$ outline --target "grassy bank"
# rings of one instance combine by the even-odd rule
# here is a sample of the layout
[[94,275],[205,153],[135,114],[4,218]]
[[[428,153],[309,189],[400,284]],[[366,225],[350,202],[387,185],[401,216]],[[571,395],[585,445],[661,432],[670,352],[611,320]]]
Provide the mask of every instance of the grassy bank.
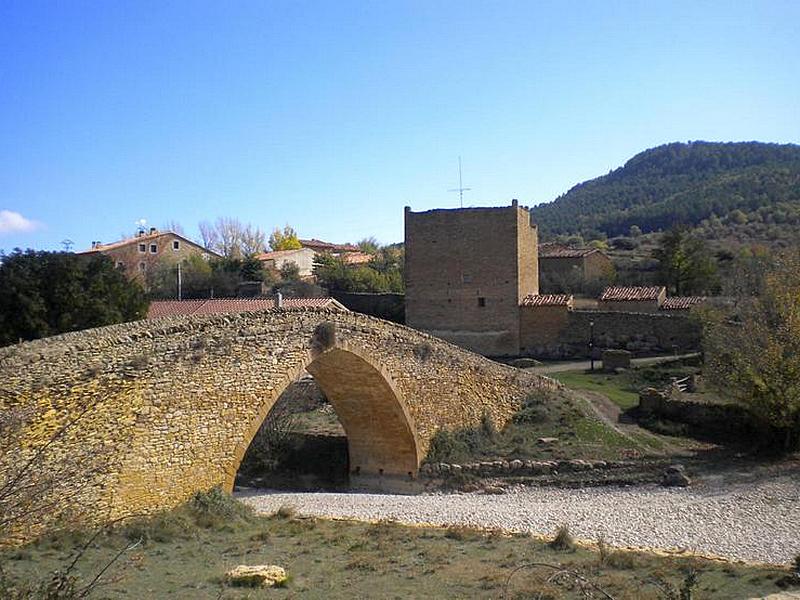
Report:
[[[507,586],[508,598],[529,598],[541,592],[543,598],[576,598],[564,587],[545,581],[555,572],[550,566],[523,567],[531,563],[543,563],[576,572],[618,599],[666,598],[666,590],[677,590],[696,575],[695,598],[727,598],[750,597],[778,590],[778,583],[788,577],[788,570],[740,565],[693,558],[668,558],[605,548],[600,552],[574,546],[564,531],[555,545],[522,536],[455,528],[413,528],[387,523],[370,524],[297,518],[290,509],[270,517],[255,516],[233,500],[215,500],[202,506],[189,505],[153,519],[129,524],[94,540],[76,566],[77,585],[87,581],[121,548],[141,540],[140,545],[123,555],[108,572],[95,596],[106,598],[441,598],[501,598]],[[67,564],[74,549],[83,541],[79,535],[60,535],[20,549],[0,553],[0,561],[11,585],[0,589],[0,596],[13,598],[11,588],[21,589]],[[225,571],[239,564],[276,564],[285,567],[291,579],[285,588],[265,590],[228,587],[222,578]]]

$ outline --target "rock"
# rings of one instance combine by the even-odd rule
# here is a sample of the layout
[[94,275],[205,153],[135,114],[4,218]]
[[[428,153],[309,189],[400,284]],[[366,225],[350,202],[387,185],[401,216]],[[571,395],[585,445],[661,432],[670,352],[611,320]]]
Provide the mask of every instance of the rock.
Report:
[[231,585],[249,587],[272,587],[277,585],[281,585],[288,579],[284,568],[274,565],[240,565],[228,571],[225,575],[225,580]]
[[537,444],[542,445],[552,445],[558,442],[560,438],[552,437],[542,437],[537,439]]
[[688,487],[691,483],[690,478],[685,473],[683,465],[672,465],[664,471],[662,478],[662,485],[666,487]]
[[512,471],[517,471],[522,469],[524,465],[523,461],[519,460],[520,459],[517,459],[510,461],[509,466]]
[[543,364],[541,362],[531,358],[519,358],[511,361],[508,365],[521,369],[530,368],[540,366]]
[[501,495],[506,493],[506,490],[502,487],[494,485],[485,485],[482,490],[484,494],[493,495]]

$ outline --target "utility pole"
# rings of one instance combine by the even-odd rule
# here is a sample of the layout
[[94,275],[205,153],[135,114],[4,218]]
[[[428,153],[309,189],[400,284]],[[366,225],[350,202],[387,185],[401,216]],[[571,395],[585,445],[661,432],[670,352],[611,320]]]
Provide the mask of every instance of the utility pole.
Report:
[[594,371],[594,321],[590,321],[589,326],[590,324],[590,338],[589,342],[590,362],[590,367],[591,371]]
[[181,264],[179,261],[177,264],[177,298],[179,301],[182,300],[182,281]]
[[460,207],[463,208],[463,191],[471,191],[471,188],[463,188],[462,175],[461,156],[458,157],[459,169],[459,187],[457,188],[448,190],[448,192],[458,192],[460,200]]

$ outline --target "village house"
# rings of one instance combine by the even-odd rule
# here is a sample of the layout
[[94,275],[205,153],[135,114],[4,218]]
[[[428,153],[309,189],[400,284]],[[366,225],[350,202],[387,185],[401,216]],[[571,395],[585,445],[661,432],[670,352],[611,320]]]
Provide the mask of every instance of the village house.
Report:
[[177,233],[170,231],[160,231],[152,226],[149,231],[141,230],[133,237],[104,245],[101,241],[93,241],[91,249],[79,252],[80,255],[103,254],[108,256],[113,260],[116,267],[122,269],[129,278],[144,282],[148,272],[152,271],[161,261],[168,261],[176,263],[195,255],[207,260],[211,258],[219,258],[219,255]]
[[265,269],[279,271],[288,263],[294,263],[298,268],[301,279],[308,279],[313,277],[314,258],[317,254],[328,253],[343,260],[345,264],[355,266],[368,263],[372,256],[360,251],[358,247],[350,244],[336,244],[314,239],[301,239],[299,241],[302,247],[298,249],[273,251],[261,254],[256,257],[263,265]]
[[273,251],[260,254],[255,257],[262,263],[264,268],[268,270],[279,271],[287,264],[295,264],[298,268],[300,277],[305,279],[311,277],[313,273],[314,259],[316,252],[310,248],[303,247],[299,249]]
[[557,287],[562,290],[577,291],[584,284],[603,280],[608,281],[614,273],[615,269],[613,262],[605,253],[596,248],[572,248],[556,244],[542,244],[539,248],[538,258],[539,262],[539,278],[541,286],[546,292],[549,287]]

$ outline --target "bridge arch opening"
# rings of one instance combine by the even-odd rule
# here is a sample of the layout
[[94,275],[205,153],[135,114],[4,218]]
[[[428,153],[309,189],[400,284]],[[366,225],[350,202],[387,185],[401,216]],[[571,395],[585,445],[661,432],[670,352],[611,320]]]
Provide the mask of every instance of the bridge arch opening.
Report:
[[[358,350],[336,346],[321,352],[309,353],[308,359],[301,370],[310,374],[334,410],[346,437],[346,480],[342,482],[352,486],[379,489],[400,489],[414,485],[422,455],[413,422],[402,396],[388,373]],[[282,405],[279,399],[286,386],[267,399],[234,456],[235,465],[226,484],[230,492],[233,488],[237,474],[254,441],[263,423],[270,417],[273,407]],[[261,486],[270,487],[269,472],[261,478]],[[315,456],[309,456],[307,460],[316,460]]]

